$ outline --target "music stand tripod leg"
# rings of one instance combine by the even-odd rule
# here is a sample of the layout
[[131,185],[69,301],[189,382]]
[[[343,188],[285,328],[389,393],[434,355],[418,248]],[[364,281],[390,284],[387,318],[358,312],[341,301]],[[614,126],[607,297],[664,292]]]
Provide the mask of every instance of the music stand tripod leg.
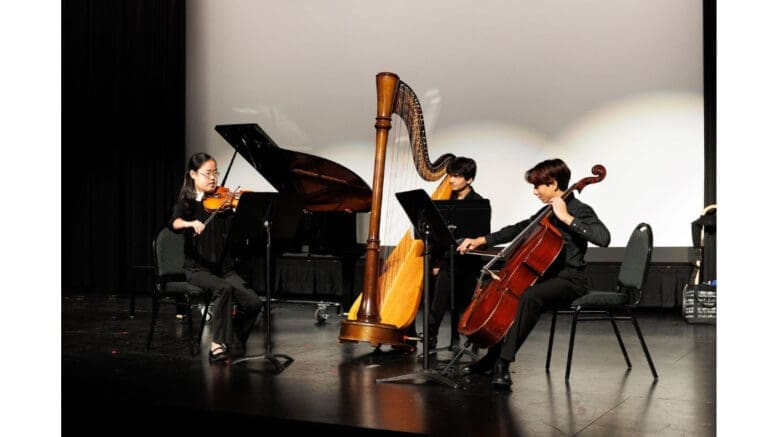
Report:
[[[253,356],[247,356],[231,362],[232,365],[257,360],[264,360],[268,361],[274,365],[279,374],[293,362],[293,358],[284,354],[272,354],[271,329],[271,301],[270,286],[271,288],[270,273],[271,239],[271,221],[267,219],[264,223],[266,230],[266,238],[265,279],[266,299],[265,304],[266,326],[265,337],[266,335],[265,345],[266,353]],[[285,362],[278,359],[280,357],[285,359]]]
[[471,341],[467,341],[463,347],[458,349],[455,355],[442,371],[441,374],[447,374],[451,367],[459,361],[462,356],[466,353],[475,357],[475,358],[479,358],[479,356],[466,349],[471,345]]
[[[385,378],[376,379],[376,383],[420,380],[437,382],[451,387],[455,389],[459,387],[457,383],[451,379],[439,374],[434,370],[429,368],[429,360],[428,337],[425,335],[423,339],[423,368],[419,371],[403,375]],[[431,250],[430,249],[429,226],[425,225],[424,228],[424,277],[423,282],[424,304],[424,332],[428,332],[429,298],[429,279]]]

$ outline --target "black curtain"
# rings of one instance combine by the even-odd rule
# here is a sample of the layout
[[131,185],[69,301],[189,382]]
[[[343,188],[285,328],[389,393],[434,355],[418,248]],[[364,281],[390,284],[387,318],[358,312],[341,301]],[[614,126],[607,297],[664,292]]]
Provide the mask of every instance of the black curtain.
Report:
[[[709,205],[716,204],[716,4],[715,0],[704,0],[703,5],[703,45],[704,67],[704,110],[705,132],[704,175],[704,207],[708,212],[692,223],[692,229],[694,241],[699,235],[696,227],[703,223],[704,245],[702,257],[701,282],[707,282],[716,279],[716,209],[706,209]],[[694,246],[698,246],[695,241]]]
[[133,275],[143,273],[132,266],[151,265],[151,242],[156,232],[168,219],[184,173],[185,158],[185,0],[62,0],[62,292],[88,292],[109,293],[126,292],[133,282]]
[[704,207],[716,203],[716,0],[704,0],[703,5],[703,60],[704,70],[703,74],[704,88],[704,118],[705,122],[704,179]]

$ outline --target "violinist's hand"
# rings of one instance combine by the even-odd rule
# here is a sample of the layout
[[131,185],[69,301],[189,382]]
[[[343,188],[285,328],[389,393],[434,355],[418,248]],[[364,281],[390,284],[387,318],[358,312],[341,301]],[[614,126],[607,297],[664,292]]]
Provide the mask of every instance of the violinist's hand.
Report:
[[457,248],[457,252],[463,254],[481,245],[485,244],[485,237],[479,237],[475,238],[465,238]]
[[548,201],[551,206],[556,217],[567,225],[575,218],[568,212],[566,204],[563,198],[559,196],[560,197],[554,197]]
[[205,227],[205,226],[201,221],[197,220],[192,220],[194,221],[189,222],[191,227],[197,235],[201,234]]

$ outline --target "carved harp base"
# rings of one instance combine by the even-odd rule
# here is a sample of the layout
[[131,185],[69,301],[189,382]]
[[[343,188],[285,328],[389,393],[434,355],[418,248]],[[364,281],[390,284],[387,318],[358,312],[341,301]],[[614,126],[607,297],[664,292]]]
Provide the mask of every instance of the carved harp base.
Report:
[[340,336],[338,338],[341,343],[346,342],[357,342],[362,341],[369,342],[371,346],[376,347],[381,345],[402,346],[407,346],[403,336],[403,332],[393,325],[377,323],[368,323],[351,320],[345,320],[341,322]]

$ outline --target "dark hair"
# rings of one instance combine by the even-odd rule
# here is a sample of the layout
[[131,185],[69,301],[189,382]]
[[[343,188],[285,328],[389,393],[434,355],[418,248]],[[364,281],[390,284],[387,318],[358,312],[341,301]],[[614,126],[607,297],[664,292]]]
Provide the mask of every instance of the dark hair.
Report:
[[555,180],[560,190],[567,190],[571,172],[567,165],[560,159],[550,159],[539,163],[525,173],[525,180],[533,185],[550,184]]
[[473,159],[465,157],[456,157],[448,164],[446,171],[449,175],[456,176],[461,176],[467,179],[474,179],[476,174],[477,168],[476,163]]
[[206,153],[202,152],[199,152],[194,154],[189,158],[187,168],[184,174],[182,186],[179,195],[179,199],[196,198],[196,192],[193,179],[188,175],[191,170],[198,171],[206,161],[213,160],[215,163],[215,159]]

